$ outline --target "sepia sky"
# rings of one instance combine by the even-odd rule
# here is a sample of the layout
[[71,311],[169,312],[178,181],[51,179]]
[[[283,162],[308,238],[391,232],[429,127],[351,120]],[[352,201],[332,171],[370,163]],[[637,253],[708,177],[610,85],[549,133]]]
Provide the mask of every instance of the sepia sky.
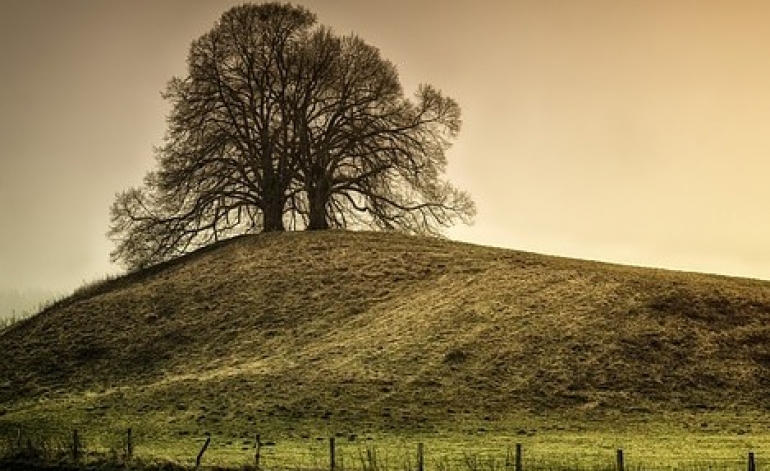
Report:
[[[450,180],[471,193],[480,209],[475,226],[451,229],[450,237],[476,243],[587,259],[770,279],[770,27],[770,1],[610,0],[466,0],[304,0],[299,2],[318,14],[319,21],[342,33],[355,31],[397,65],[408,93],[424,82],[435,85],[461,103],[464,127],[450,154]],[[161,143],[168,108],[159,95],[170,77],[185,74],[185,58],[191,41],[208,30],[226,9],[241,2],[207,0],[0,0],[0,290],[50,290],[64,294],[81,284],[117,270],[109,261],[108,210],[115,193],[137,184],[154,164],[152,147]]]

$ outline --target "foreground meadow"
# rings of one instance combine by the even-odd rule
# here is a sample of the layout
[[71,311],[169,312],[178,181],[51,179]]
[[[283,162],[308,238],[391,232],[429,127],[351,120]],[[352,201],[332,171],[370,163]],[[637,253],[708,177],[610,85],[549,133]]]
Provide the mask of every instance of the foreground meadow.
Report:
[[[419,445],[423,450],[423,469],[440,471],[449,470],[484,471],[515,469],[517,444],[521,445],[522,470],[618,470],[617,452],[622,449],[625,470],[748,470],[748,454],[754,453],[756,469],[770,464],[770,428],[763,415],[711,413],[670,414],[656,417],[647,416],[566,418],[538,416],[505,423],[473,420],[430,427],[355,432],[355,424],[309,422],[290,424],[267,421],[258,428],[234,427],[224,422],[203,432],[192,433],[171,417],[156,416],[150,421],[128,421],[108,416],[101,422],[70,417],[78,428],[79,444],[85,456],[102,455],[124,462],[127,445],[127,428],[132,427],[132,460],[147,463],[168,462],[192,468],[206,440],[211,441],[201,458],[201,465],[237,469],[256,466],[257,442],[259,438],[259,468],[266,469],[322,470],[331,468],[330,443],[334,438],[335,470],[390,471],[419,471]],[[36,419],[22,422],[23,415],[12,414],[1,421],[4,451],[33,444],[61,461],[71,461],[73,431],[60,422],[56,427],[36,415]]]

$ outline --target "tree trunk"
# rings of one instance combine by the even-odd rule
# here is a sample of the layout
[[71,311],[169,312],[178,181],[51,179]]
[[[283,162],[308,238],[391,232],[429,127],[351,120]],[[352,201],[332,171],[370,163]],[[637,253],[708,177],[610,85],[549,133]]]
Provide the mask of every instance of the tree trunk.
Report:
[[281,198],[279,198],[268,202],[263,209],[263,232],[285,231],[283,216],[285,201]]
[[330,228],[327,213],[328,193],[322,185],[318,185],[317,187],[313,188],[308,192],[309,214],[309,219],[308,230],[326,230]]

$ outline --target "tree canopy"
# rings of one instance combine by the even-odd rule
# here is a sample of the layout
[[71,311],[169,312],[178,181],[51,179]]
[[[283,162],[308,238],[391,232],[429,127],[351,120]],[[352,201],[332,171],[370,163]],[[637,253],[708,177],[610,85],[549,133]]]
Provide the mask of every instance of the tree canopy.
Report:
[[470,222],[476,210],[470,197],[444,179],[447,164],[446,153],[461,127],[459,104],[430,85],[421,85],[412,99],[405,96],[395,66],[381,56],[380,51],[353,34],[341,36],[326,27],[317,25],[315,15],[303,7],[274,3],[240,5],[227,11],[210,31],[191,43],[187,76],[170,80],[163,97],[172,104],[164,144],[156,149],[157,168],[146,175],[143,185],[118,194],[111,208],[110,237],[117,243],[112,258],[134,268],[155,264],[231,236],[251,232],[295,229],[360,228],[395,229],[434,236],[456,221]]

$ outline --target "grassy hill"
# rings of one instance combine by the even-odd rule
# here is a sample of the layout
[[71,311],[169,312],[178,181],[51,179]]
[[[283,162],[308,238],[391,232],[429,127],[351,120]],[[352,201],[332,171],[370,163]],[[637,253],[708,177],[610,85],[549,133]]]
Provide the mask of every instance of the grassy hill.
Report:
[[429,431],[485,427],[532,428],[532,421],[550,417],[549,428],[629,416],[642,423],[650,417],[691,417],[694,427],[707,427],[703,418],[753,414],[761,419],[770,401],[770,282],[611,265],[390,233],[329,232],[271,234],[241,237],[142,272],[86,288],[0,334],[0,429],[38,423],[105,425],[148,424],[177,435],[199,434],[205,431],[269,429],[299,434],[306,430],[341,430],[351,433],[396,430]]

